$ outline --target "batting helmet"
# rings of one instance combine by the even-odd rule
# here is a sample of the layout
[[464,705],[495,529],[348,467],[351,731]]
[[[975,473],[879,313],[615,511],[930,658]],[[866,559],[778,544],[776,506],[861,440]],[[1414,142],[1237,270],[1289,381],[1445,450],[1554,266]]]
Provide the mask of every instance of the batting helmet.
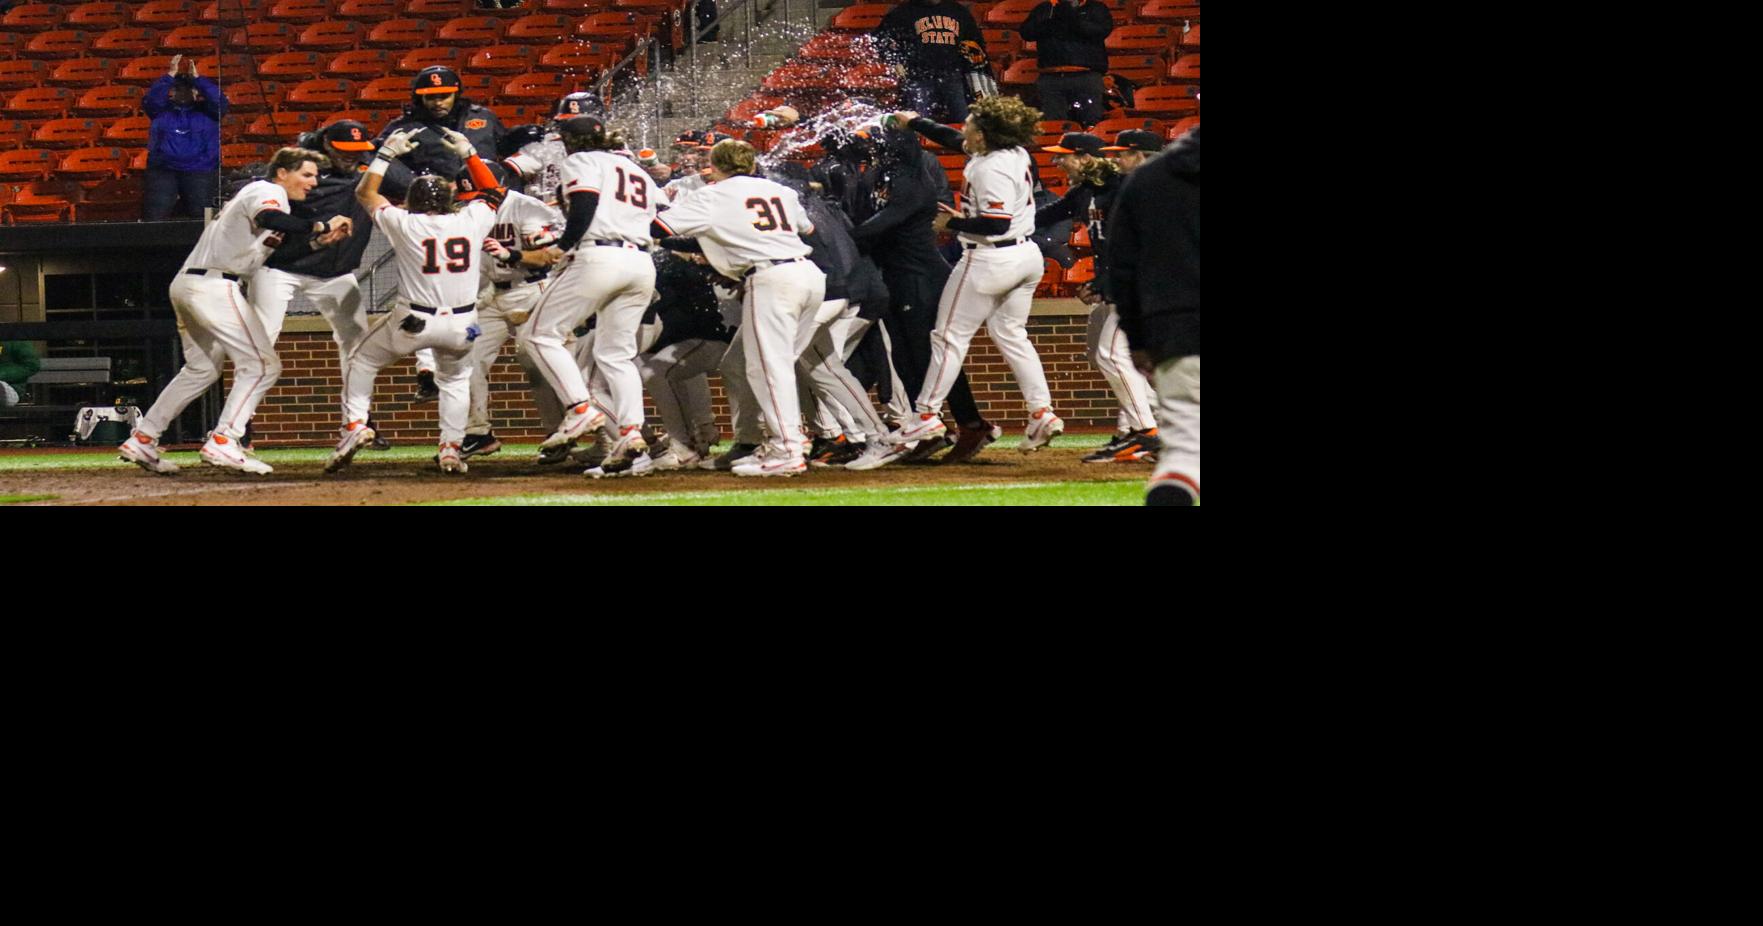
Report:
[[406,195],[406,208],[413,213],[438,214],[452,211],[454,191],[453,184],[444,178],[429,173],[417,177],[412,182]]
[[[488,191],[481,190],[471,175],[471,168],[462,168],[453,179],[459,201],[466,201],[485,195]],[[500,205],[502,188],[506,187],[512,175],[511,171],[500,162],[484,162],[484,166],[490,171],[495,178],[499,187],[494,196],[489,196],[488,201],[495,205]]]
[[583,115],[604,116],[605,112],[604,104],[596,94],[585,92],[572,92],[560,98],[554,108],[553,119],[561,122]]

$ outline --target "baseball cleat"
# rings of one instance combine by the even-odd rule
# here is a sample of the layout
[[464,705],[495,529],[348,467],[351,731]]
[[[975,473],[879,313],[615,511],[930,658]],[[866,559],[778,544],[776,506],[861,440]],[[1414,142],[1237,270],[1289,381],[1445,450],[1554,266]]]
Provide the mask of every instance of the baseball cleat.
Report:
[[946,426],[936,414],[920,413],[916,420],[911,421],[896,432],[888,436],[889,441],[898,444],[904,444],[928,439],[946,434]]
[[1113,441],[1082,459],[1083,463],[1105,463],[1141,461],[1160,448],[1160,440],[1156,435],[1154,428],[1147,431],[1134,431],[1116,437]]
[[903,464],[927,464],[933,462],[930,458],[935,454],[951,446],[954,442],[944,434],[932,438],[915,442],[903,446],[907,448],[898,461]]
[[569,461],[572,443],[564,443],[548,448],[540,448],[536,462],[540,465],[555,465]]
[[439,445],[439,451],[437,455],[437,462],[440,469],[443,473],[454,474],[462,474],[468,472],[468,464],[464,462],[460,443],[444,443]]
[[1019,451],[1026,454],[1050,445],[1053,439],[1063,433],[1063,421],[1054,414],[1050,408],[1044,407],[1034,413],[1025,432],[1024,440],[1019,446]]
[[956,464],[968,462],[989,445],[1001,438],[1003,431],[1002,427],[982,421],[981,426],[972,428],[963,425],[958,427],[958,438],[953,449],[939,461],[943,464]]
[[392,449],[393,445],[388,439],[384,437],[379,426],[370,413],[366,421],[367,427],[374,430],[375,434],[368,448],[377,451],[383,451]]
[[816,467],[823,467],[829,464],[830,458],[835,454],[844,450],[850,443],[844,434],[840,434],[834,437],[817,436],[813,440],[806,454],[809,464]]
[[605,425],[606,421],[605,415],[595,408],[591,402],[584,402],[574,406],[569,409],[557,431],[540,444],[541,450],[573,442],[589,431],[597,429]]
[[583,476],[595,479],[646,475],[654,470],[653,459],[646,453],[639,453],[635,457],[620,463],[607,462],[584,471]]
[[897,461],[909,452],[909,448],[902,445],[889,444],[884,441],[877,440],[868,443],[860,455],[843,465],[846,469],[857,471],[873,470]]
[[644,439],[639,426],[632,425],[621,428],[616,439],[607,451],[605,460],[611,462],[628,461],[639,455],[646,455],[649,448],[648,442]]
[[668,447],[661,454],[652,456],[653,470],[658,471],[670,471],[698,467],[704,458],[693,450],[687,449],[682,449],[670,441]]
[[148,436],[137,430],[132,433],[130,439],[118,448],[119,458],[125,461],[134,463],[150,473],[165,475],[176,474],[179,470],[178,466],[162,458],[157,439]]
[[419,403],[437,400],[439,392],[433,371],[422,370],[416,375],[417,391],[412,397],[411,401]]
[[342,437],[323,469],[327,473],[335,473],[348,466],[357,452],[373,442],[377,433],[364,422],[355,421],[347,423],[342,430]]
[[272,467],[258,460],[249,457],[240,451],[235,441],[223,434],[213,434],[200,450],[200,455],[203,461],[214,466],[233,469],[243,472],[260,475],[267,474],[273,471]]
[[491,433],[480,435],[466,435],[460,449],[462,458],[468,459],[474,456],[494,454],[503,448],[501,442]]
[[745,477],[785,477],[794,476],[806,472],[808,468],[802,457],[794,454],[773,454],[759,453],[745,461],[735,464],[732,468],[733,475]]
[[702,461],[699,465],[701,469],[730,472],[734,464],[754,456],[760,448],[759,444],[739,443],[734,443],[730,449],[720,456]]

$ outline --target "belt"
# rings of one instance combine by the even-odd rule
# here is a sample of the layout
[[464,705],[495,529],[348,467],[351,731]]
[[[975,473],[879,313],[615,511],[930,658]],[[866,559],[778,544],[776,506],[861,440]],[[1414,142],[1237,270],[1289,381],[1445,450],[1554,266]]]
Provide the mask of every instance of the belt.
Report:
[[1093,69],[1080,66],[1054,66],[1039,69],[1039,73],[1077,73],[1086,72]]
[[496,290],[503,291],[507,291],[517,285],[523,285],[537,282],[545,277],[543,273],[538,275],[530,276],[522,280],[500,281],[493,281],[493,285]]
[[[425,314],[431,315],[435,315],[438,310],[432,307],[414,304],[410,304],[409,308],[414,311]],[[449,310],[454,314],[461,314],[475,310],[475,305],[465,305],[467,306],[456,307]]]
[[[796,258],[778,259],[771,259],[763,260],[761,263],[772,265],[778,265],[809,260],[805,257],[794,257]],[[759,268],[760,264],[756,264],[747,270],[742,276],[743,279],[750,276]]]
[[228,281],[238,281],[240,277],[236,274],[222,271],[205,269],[190,269],[183,271],[189,275],[206,276],[218,274]]
[[611,247],[620,247],[632,249],[641,249],[639,246],[633,243],[621,240],[609,240],[598,239],[588,242],[594,246]]
[[989,247],[998,248],[1015,246],[1029,240],[1022,238],[1004,241],[977,243],[963,243],[963,248],[967,250],[972,250],[979,247]]

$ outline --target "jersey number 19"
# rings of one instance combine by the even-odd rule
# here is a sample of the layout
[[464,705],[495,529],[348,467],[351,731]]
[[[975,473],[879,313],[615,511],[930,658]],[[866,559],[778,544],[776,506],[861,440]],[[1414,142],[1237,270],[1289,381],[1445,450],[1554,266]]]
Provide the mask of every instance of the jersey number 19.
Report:
[[[450,238],[445,241],[442,247],[449,262],[445,265],[446,272],[461,273],[470,270],[471,242],[467,238]],[[428,238],[421,242],[427,257],[421,271],[426,274],[438,274],[443,269],[438,265],[437,244],[436,239]]]

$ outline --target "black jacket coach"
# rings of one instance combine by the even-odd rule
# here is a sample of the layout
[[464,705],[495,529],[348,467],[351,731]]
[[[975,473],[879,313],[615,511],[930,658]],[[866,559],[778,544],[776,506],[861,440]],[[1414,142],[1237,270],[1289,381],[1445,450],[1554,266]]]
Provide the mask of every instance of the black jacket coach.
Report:
[[[358,269],[372,235],[372,226],[366,211],[354,197],[361,169],[352,168],[343,173],[330,168],[322,173],[317,184],[303,200],[292,202],[292,214],[297,218],[317,222],[338,214],[350,217],[353,227],[350,236],[327,248],[312,250],[310,236],[289,235],[265,263],[272,269],[329,279]],[[392,164],[380,189],[390,199],[401,199],[409,184],[410,174],[401,164]]]
[[464,169],[464,161],[445,147],[445,138],[434,128],[443,127],[465,134],[484,160],[495,160],[500,138],[507,132],[493,111],[483,106],[472,104],[461,95],[447,116],[437,120],[420,106],[407,106],[402,116],[389,123],[374,140],[381,144],[391,133],[411,128],[430,129],[417,136],[418,147],[398,159],[415,174],[430,173],[451,180]]
[[1110,227],[1112,293],[1131,349],[1147,351],[1158,364],[1173,358],[1200,354],[1200,130],[1196,128],[1164,153],[1132,172],[1120,194]]
[[1083,0],[1075,7],[1058,0],[1035,8],[1019,30],[1023,40],[1037,43],[1037,65],[1043,71],[1049,68],[1074,66],[1105,74],[1108,69],[1108,53],[1104,43],[1115,26],[1109,8],[1097,0]]

